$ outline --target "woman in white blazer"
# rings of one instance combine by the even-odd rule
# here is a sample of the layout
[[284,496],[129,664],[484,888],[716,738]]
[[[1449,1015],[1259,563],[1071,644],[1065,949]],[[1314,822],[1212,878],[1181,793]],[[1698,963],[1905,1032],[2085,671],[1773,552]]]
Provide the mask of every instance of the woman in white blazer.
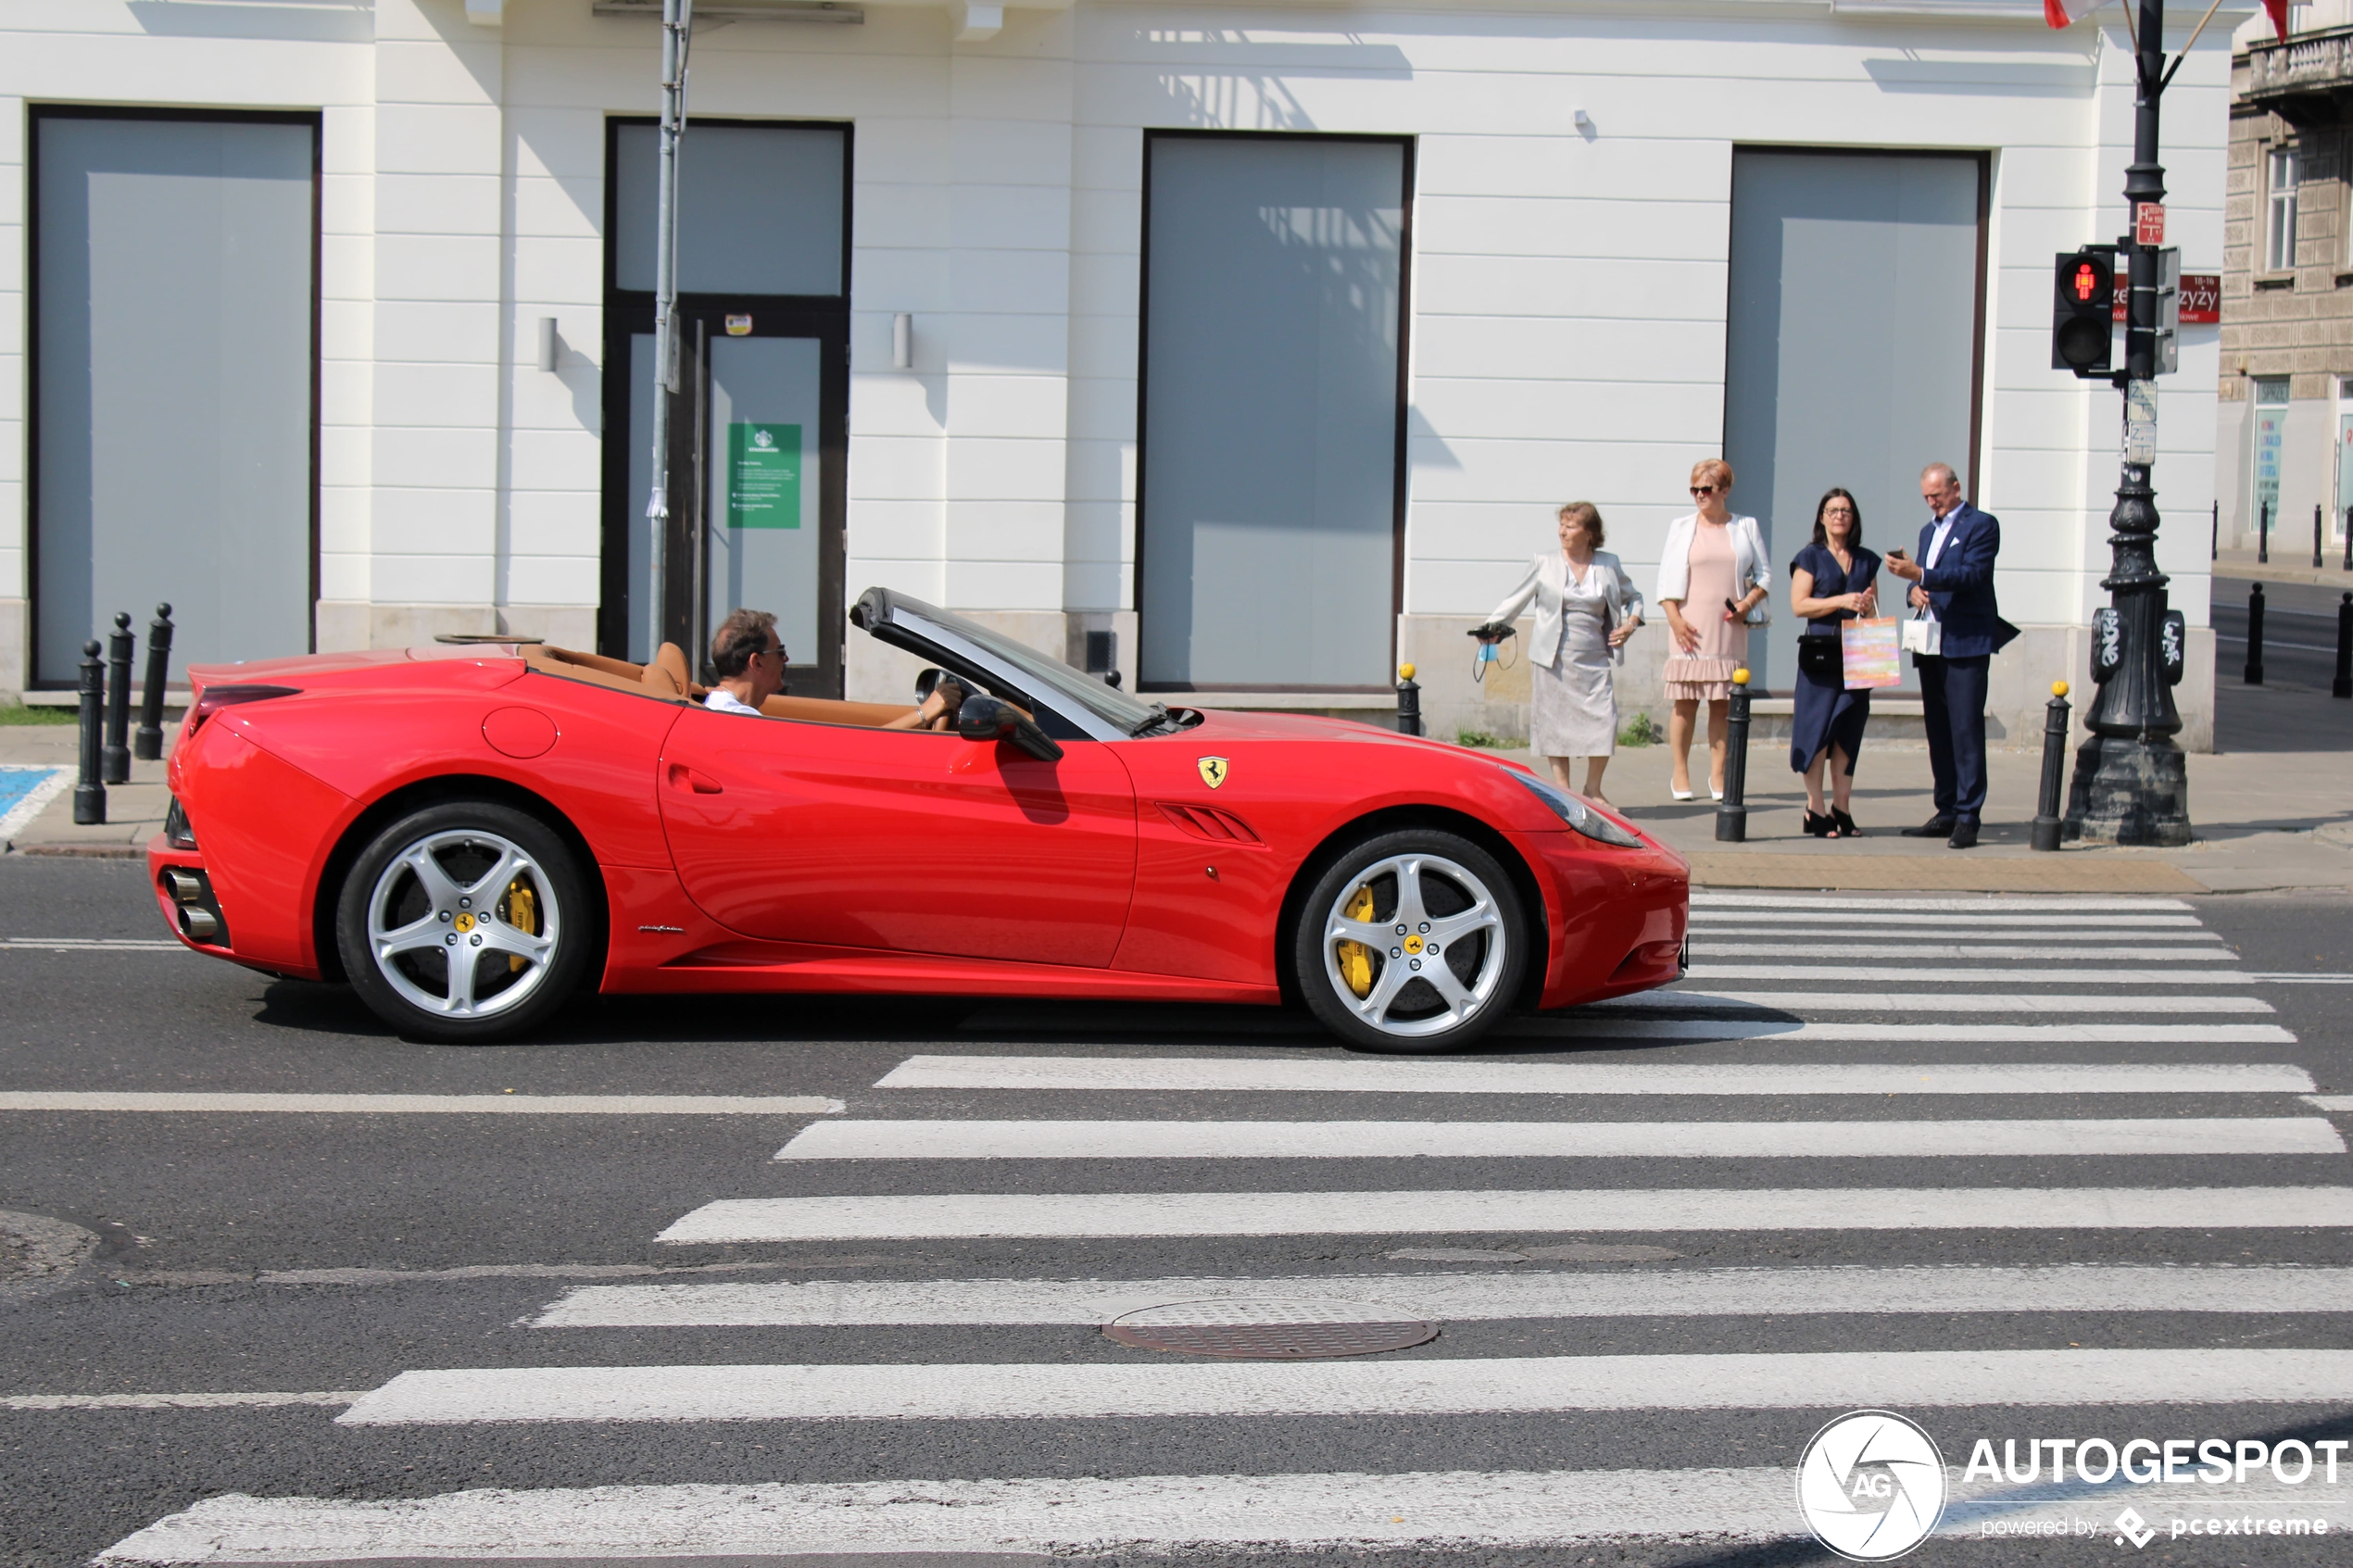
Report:
[[1690,754],[1699,703],[1709,705],[1710,795],[1722,798],[1731,676],[1746,661],[1749,617],[1768,597],[1771,575],[1766,547],[1756,520],[1730,513],[1728,503],[1734,473],[1722,459],[1706,459],[1693,466],[1690,492],[1699,509],[1670,522],[1660,562],[1657,598],[1667,617],[1671,641],[1663,676],[1673,709],[1669,726],[1673,797],[1680,801],[1694,798],[1690,777]]
[[1521,581],[1490,615],[1487,628],[1495,635],[1534,604],[1538,615],[1528,650],[1531,670],[1530,749],[1547,758],[1561,787],[1575,790],[1569,763],[1578,756],[1588,759],[1583,794],[1602,800],[1602,776],[1615,747],[1618,725],[1612,667],[1623,662],[1622,645],[1642,622],[1642,599],[1616,556],[1598,547],[1604,540],[1604,520],[1592,503],[1579,501],[1562,506],[1557,515],[1560,549],[1533,556]]

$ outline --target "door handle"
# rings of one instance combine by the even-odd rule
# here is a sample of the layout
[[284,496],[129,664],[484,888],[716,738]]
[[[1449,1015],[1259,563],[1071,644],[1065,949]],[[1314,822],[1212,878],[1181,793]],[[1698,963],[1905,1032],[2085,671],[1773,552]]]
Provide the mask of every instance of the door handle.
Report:
[[703,777],[686,765],[673,763],[668,766],[668,781],[673,788],[690,791],[698,795],[717,795],[724,793],[723,786]]

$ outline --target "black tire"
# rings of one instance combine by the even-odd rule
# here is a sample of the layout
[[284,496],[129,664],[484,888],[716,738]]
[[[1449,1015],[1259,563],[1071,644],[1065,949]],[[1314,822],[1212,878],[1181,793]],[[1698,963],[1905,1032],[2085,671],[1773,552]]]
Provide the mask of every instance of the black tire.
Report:
[[[1393,1054],[1429,1054],[1460,1047],[1477,1040],[1510,1010],[1521,986],[1530,944],[1522,903],[1507,873],[1488,852],[1460,835],[1440,830],[1412,829],[1370,836],[1345,850],[1310,888],[1292,935],[1292,970],[1302,996],[1318,1022],[1353,1049]],[[1343,933],[1352,929],[1375,941],[1353,942]],[[1438,938],[1435,956],[1425,945]]]
[[336,943],[348,980],[373,1012],[403,1035],[455,1044],[492,1043],[525,1035],[545,1022],[576,992],[601,948],[601,929],[579,858],[559,834],[527,812],[487,801],[456,801],[420,809],[383,828],[354,863],[337,901]]

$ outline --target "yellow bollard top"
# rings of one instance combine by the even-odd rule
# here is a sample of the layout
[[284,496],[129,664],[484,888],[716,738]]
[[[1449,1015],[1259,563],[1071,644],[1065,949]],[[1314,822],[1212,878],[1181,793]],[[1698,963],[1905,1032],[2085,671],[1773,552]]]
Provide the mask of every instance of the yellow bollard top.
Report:
[[1416,667],[1411,662],[1402,664],[1399,668],[1399,678],[1403,681],[1411,681],[1415,676]]
[[2069,683],[2063,680],[2053,682],[2051,689],[2054,697],[2063,698],[2067,696],[2070,689]]
[[1744,686],[1750,683],[1751,673],[1745,667],[1736,669],[1731,678],[1734,684]]

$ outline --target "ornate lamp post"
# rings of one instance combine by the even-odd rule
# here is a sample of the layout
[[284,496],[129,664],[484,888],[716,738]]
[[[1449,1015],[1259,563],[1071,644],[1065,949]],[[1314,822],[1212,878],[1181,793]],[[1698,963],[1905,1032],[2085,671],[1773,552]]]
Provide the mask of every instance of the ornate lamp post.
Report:
[[[2135,154],[2127,172],[2125,194],[2135,220],[2128,247],[2130,282],[2125,373],[2127,440],[2121,480],[2110,517],[2112,565],[2101,585],[2111,593],[2111,606],[2095,614],[2092,669],[2098,688],[2084,720],[2090,734],[2078,749],[2064,834],[2068,839],[2129,845],[2180,846],[2192,838],[2184,755],[2173,738],[2183,725],[2171,692],[2182,676],[2185,636],[2183,616],[2167,606],[2168,579],[2157,567],[2154,543],[2160,520],[2152,485],[2164,184],[2159,155],[2159,106],[2168,73],[2162,49],[2163,0],[2124,0],[2137,9]],[[2145,207],[2158,213],[2155,235],[2143,225]]]

